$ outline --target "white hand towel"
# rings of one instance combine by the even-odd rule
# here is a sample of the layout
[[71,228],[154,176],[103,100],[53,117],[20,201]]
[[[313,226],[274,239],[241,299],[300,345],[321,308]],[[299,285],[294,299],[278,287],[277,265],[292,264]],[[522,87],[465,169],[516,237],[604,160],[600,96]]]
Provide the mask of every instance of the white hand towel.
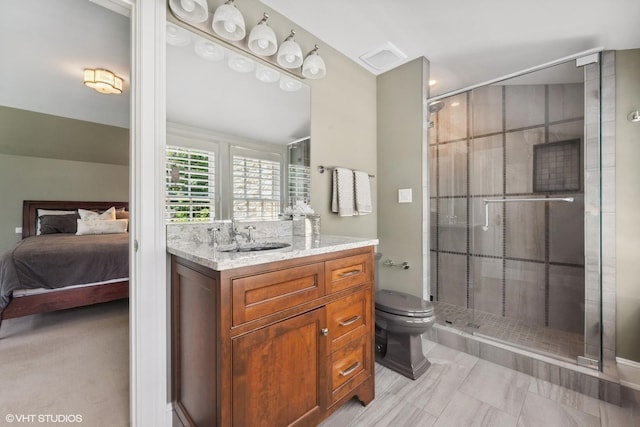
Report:
[[358,171],[354,171],[355,191],[355,207],[357,214],[362,215],[372,213],[372,201],[370,183],[370,179],[367,172]]
[[353,216],[355,203],[354,194],[354,176],[351,170],[343,168],[335,168],[333,172],[332,203],[332,212],[337,213],[341,216]]

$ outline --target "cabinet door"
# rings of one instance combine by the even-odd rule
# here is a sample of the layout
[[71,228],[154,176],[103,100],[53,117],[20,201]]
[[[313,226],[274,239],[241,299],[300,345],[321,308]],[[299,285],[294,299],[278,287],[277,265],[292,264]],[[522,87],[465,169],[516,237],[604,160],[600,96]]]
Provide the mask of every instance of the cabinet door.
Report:
[[321,414],[326,406],[326,376],[320,373],[326,372],[326,338],[321,331],[324,326],[324,308],[314,310],[233,339],[232,350],[232,415],[233,425],[238,427],[255,426],[273,427],[295,425],[312,425],[320,420]]

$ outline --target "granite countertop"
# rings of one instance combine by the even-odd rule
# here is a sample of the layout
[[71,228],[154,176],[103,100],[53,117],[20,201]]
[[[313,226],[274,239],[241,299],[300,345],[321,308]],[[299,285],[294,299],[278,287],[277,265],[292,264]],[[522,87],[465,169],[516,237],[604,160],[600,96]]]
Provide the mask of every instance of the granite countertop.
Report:
[[210,244],[184,239],[172,239],[167,242],[167,251],[171,254],[177,256],[218,271],[272,262],[357,248],[375,245],[379,243],[377,239],[348,237],[344,236],[322,235],[316,240],[310,237],[296,236],[290,236],[266,239],[257,239],[256,243],[277,241],[292,245],[285,248],[251,252],[222,252],[217,250]]

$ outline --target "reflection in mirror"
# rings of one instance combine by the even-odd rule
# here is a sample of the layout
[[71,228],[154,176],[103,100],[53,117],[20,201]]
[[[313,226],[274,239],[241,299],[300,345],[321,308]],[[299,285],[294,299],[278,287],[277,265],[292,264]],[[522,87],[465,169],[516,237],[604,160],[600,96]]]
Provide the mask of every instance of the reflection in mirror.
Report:
[[[168,42],[167,49],[167,119],[169,123],[167,139],[168,160],[167,169],[167,221],[210,221],[214,219],[246,218],[251,219],[276,219],[285,207],[299,200],[309,201],[309,194],[310,88],[302,82],[249,57],[221,46],[174,24],[167,23]],[[215,172],[205,180],[189,167],[189,163],[202,167],[201,162],[184,160],[191,154],[181,154],[182,158],[171,163],[170,158],[177,151],[195,151],[198,160],[203,158],[203,150],[209,160],[206,169]],[[305,159],[307,172],[298,160],[290,167],[288,160],[292,150],[296,159]],[[179,168],[180,178],[175,179],[175,168]]]
[[288,144],[288,195],[289,205],[294,206],[298,203],[310,204],[310,138],[305,139]]

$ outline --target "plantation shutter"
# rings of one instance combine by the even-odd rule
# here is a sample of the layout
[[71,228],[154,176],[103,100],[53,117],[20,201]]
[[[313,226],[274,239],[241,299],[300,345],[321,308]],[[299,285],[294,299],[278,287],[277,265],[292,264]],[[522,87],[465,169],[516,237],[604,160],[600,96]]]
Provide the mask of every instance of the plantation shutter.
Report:
[[215,153],[206,151],[174,146],[167,146],[166,151],[166,222],[208,222],[214,220],[215,216]]
[[247,150],[232,150],[232,157],[233,214],[233,219],[258,219],[262,220],[277,219],[281,208],[281,161],[277,160],[278,156]]

